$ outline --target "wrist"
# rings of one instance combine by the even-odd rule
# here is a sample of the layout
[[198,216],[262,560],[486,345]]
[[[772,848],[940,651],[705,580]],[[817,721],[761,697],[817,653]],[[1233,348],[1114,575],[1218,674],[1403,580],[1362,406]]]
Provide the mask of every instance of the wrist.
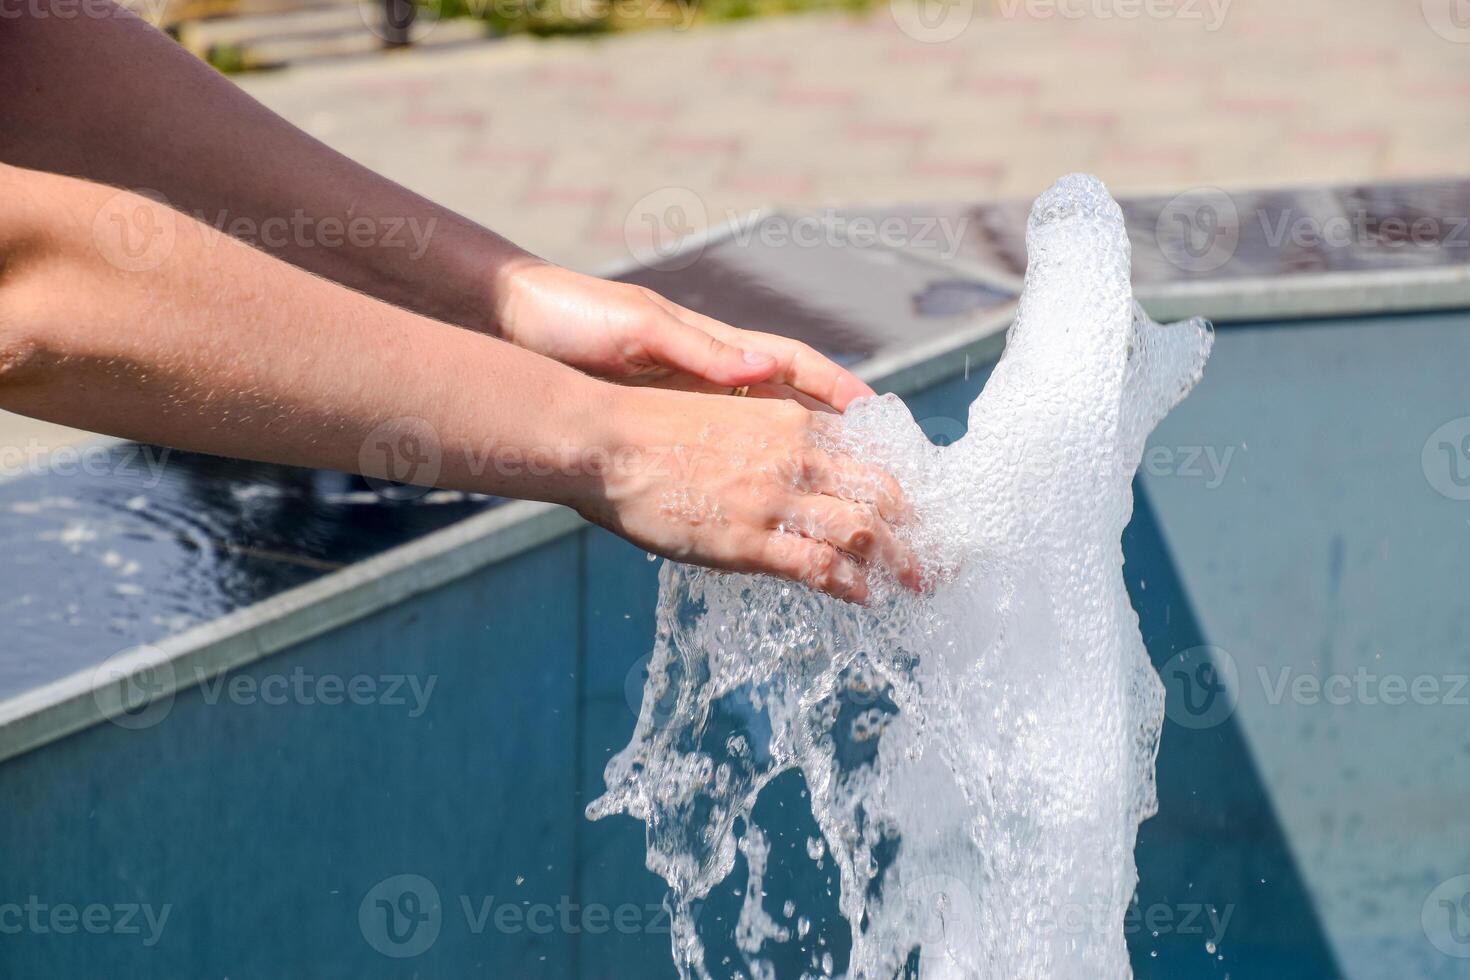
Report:
[[576,454],[566,489],[566,499],[559,501],[573,508],[590,521],[606,526],[613,525],[620,502],[647,490],[647,480],[655,471],[660,444],[671,442],[664,431],[671,407],[663,402],[669,393],[653,389],[623,386],[578,375],[589,385],[590,411],[573,430],[578,433]]
[[524,339],[518,336],[517,326],[537,289],[537,281],[544,278],[548,271],[559,267],[517,247],[501,239],[505,249],[478,260],[484,282],[479,309],[483,321],[476,329],[524,347]]

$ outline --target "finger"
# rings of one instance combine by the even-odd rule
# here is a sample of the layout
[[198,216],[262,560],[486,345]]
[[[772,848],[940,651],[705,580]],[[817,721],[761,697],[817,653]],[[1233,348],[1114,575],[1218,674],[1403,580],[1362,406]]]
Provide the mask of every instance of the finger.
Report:
[[840,412],[857,398],[875,395],[874,390],[850,372],[802,342],[771,334],[740,329],[659,298],[667,309],[679,319],[733,346],[770,355],[777,363],[776,371],[762,379],[771,383],[786,385]]
[[748,385],[767,380],[779,366],[775,358],[765,352],[740,349],[676,317],[671,317],[658,321],[643,344],[646,355],[663,367],[686,373],[715,386],[726,389]]
[[768,571],[846,601],[861,604],[867,601],[868,591],[866,576],[856,560],[826,543],[796,534],[774,532],[769,539],[765,553],[765,564]]
[[768,354],[775,359],[776,368],[765,380],[769,383],[784,384],[815,399],[839,412],[845,411],[851,402],[861,397],[873,396],[875,392],[855,375],[802,342],[764,334],[748,334],[738,341],[751,349]]
[[763,383],[751,386],[748,393],[749,397],[758,398],[795,401],[811,412],[820,412],[829,417],[835,410],[830,406],[788,386]]
[[[676,371],[657,378],[635,379],[623,383],[645,385],[658,388],[706,394],[729,395],[734,385],[717,384],[683,371]],[[795,401],[810,411],[831,415],[835,412],[830,406],[788,386],[758,383],[750,385],[747,395],[754,398]]]
[[891,524],[903,524],[913,519],[913,511],[897,481],[882,469],[857,462],[848,456],[814,450],[803,455],[798,480],[800,487],[809,492],[823,494],[845,500],[867,503],[875,506],[883,520]]
[[810,498],[802,507],[792,522],[805,536],[828,543],[841,551],[870,563],[885,566],[905,586],[916,592],[922,587],[918,564],[909,548],[896,537],[891,526],[880,517],[873,505],[849,501],[823,495]]

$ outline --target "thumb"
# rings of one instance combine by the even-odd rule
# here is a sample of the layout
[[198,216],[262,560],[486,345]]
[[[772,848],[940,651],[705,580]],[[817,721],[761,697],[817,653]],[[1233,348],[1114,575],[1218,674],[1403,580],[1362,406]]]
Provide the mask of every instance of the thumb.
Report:
[[645,346],[647,353],[661,366],[692,375],[716,385],[738,387],[762,381],[771,376],[778,366],[775,358],[762,352],[748,351],[725,343],[698,328],[670,317]]

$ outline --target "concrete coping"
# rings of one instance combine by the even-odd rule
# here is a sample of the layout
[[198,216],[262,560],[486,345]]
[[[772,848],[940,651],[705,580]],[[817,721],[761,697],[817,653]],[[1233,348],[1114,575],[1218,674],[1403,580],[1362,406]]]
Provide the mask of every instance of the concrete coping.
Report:
[[[516,500],[182,633],[119,654],[98,665],[0,702],[0,761],[12,758],[139,707],[128,699],[131,678],[147,672],[150,698],[165,698],[230,670],[240,668],[584,527],[580,517],[566,508]],[[1155,319],[1165,321],[1200,315],[1225,322],[1419,311],[1470,307],[1470,267],[1226,280],[1140,288],[1138,299]],[[909,395],[999,359],[1015,310],[1014,303],[982,314],[963,327],[904,350],[887,351],[858,366],[856,372],[877,390]],[[702,250],[734,233],[735,223],[693,238],[685,247]]]

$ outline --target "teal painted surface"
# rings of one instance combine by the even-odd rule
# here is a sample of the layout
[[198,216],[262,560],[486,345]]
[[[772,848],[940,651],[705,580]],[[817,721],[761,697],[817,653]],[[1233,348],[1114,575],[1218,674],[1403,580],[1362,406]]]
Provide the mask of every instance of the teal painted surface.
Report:
[[[51,922],[0,938],[0,976],[21,978],[165,978],[572,977],[574,956],[560,936],[537,934],[529,922],[476,928],[484,902],[556,904],[573,890],[575,759],[579,543],[574,536],[261,662],[234,676],[262,680],[301,668],[316,677],[404,676],[435,682],[422,715],[410,718],[411,705],[376,704],[268,703],[220,695],[212,705],[201,688],[181,695],[161,722],[138,731],[105,724],[5,764],[0,773],[0,837],[8,842],[0,862],[0,902],[25,902],[32,895],[52,906],[145,904],[169,912],[160,939],[147,947],[148,935],[61,933]],[[424,877],[440,895],[438,938],[416,959],[392,959],[376,951],[388,922],[377,910],[359,925],[359,904],[379,881],[405,873]]]
[[[642,825],[625,817],[589,824],[581,811],[602,788],[602,767],[632,734],[652,632],[658,563],[606,532],[591,528],[238,672],[258,682],[301,668],[314,677],[407,675],[435,685],[421,717],[409,705],[238,704],[196,689],[180,696],[163,722],[135,732],[107,724],[0,766],[0,906],[8,903],[170,907],[160,940],[141,934],[0,933],[0,975],[21,977],[440,978],[671,978],[661,882],[644,868]],[[1470,869],[1460,816],[1470,804],[1470,750],[1462,707],[1272,703],[1257,677],[1261,667],[1323,677],[1369,665],[1413,676],[1470,673],[1470,601],[1463,588],[1470,503],[1445,497],[1426,473],[1422,450],[1437,426],[1470,413],[1462,367],[1470,361],[1470,316],[1446,315],[1335,323],[1239,326],[1222,329],[1204,384],[1155,433],[1125,544],[1125,574],[1151,655],[1168,682],[1170,703],[1159,767],[1162,812],[1140,831],[1138,916],[1127,925],[1139,977],[1457,977],[1465,963],[1432,946],[1420,918],[1433,887]],[[975,369],[908,400],[933,439],[957,439],[986,371]],[[1196,726],[1198,654],[1205,643],[1227,650],[1241,682],[1215,724]],[[799,846],[809,831],[794,820],[776,843],[766,881],[773,894],[824,888]],[[406,873],[431,881],[439,896],[438,935],[419,955],[394,959],[428,934],[408,929],[421,881],[378,883]],[[799,813],[803,788],[793,775],[772,786],[762,805]],[[739,869],[704,910],[716,926],[738,907]],[[1205,947],[1227,915],[1216,953]]]

